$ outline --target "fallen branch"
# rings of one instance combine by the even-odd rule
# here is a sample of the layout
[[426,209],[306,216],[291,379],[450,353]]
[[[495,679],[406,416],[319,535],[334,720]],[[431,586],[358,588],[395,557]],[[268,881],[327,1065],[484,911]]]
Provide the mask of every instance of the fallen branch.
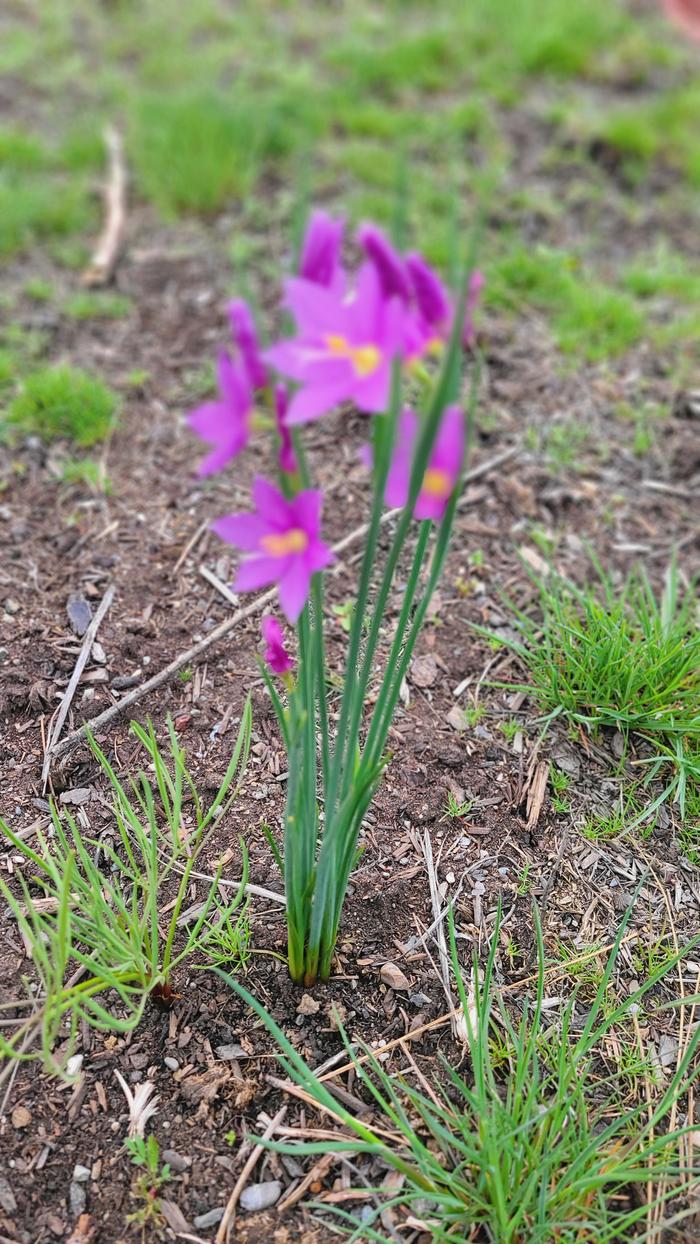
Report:
[[[221,639],[228,635],[239,623],[255,615],[276,598],[276,589],[272,589],[255,598],[249,605],[239,609],[186,651],[178,656],[159,672],[111,706],[66,737],[52,752],[55,757],[63,755],[83,741],[87,730],[94,732],[99,731],[141,699],[165,683],[185,666],[190,666]],[[514,446],[466,473],[463,482],[469,484],[493,472],[519,453],[519,448]],[[359,541],[368,529],[368,524],[361,524],[333,546],[333,552],[337,554]],[[394,508],[385,512],[381,520],[384,525],[394,519],[400,511]],[[468,502],[469,498],[462,498],[460,505]]]
[[114,272],[123,241],[126,218],[126,196],[127,180],[121,136],[114,127],[108,125],[103,133],[108,157],[108,172],[104,190],[105,210],[105,224],[98,240],[89,265],[82,277],[83,284],[90,287],[100,287],[108,284]]
[[111,605],[114,595],[114,586],[110,585],[104,595],[94,617],[88,627],[70,680],[64,694],[56,720],[47,737],[42,770],[42,784],[45,791],[52,759],[55,753],[61,731],[83,671],[88,659],[101,622]]

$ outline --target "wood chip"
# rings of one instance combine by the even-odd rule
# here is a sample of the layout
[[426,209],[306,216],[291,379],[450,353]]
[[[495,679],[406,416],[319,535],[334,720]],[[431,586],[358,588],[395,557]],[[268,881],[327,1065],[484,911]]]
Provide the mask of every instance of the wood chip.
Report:
[[93,1244],[96,1238],[97,1228],[92,1217],[89,1213],[82,1213],[79,1217],[73,1230],[67,1240],[65,1244]]
[[391,962],[384,963],[380,970],[380,978],[383,983],[395,991],[406,992],[410,991],[410,985],[405,975],[397,965]]
[[414,685],[419,688],[426,689],[432,687],[435,683],[438,677],[438,668],[435,656],[431,653],[416,657],[413,661],[411,668],[411,679]]
[[321,1004],[309,994],[304,994],[301,999],[296,1009],[297,1014],[303,1016],[311,1016],[315,1015],[319,1012]]

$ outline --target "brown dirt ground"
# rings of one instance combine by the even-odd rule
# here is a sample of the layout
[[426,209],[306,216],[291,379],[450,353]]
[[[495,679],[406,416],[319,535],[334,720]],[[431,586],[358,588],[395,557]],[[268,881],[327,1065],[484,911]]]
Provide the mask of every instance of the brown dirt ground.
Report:
[[[429,829],[447,894],[460,887],[456,921],[466,950],[485,945],[500,895],[507,933],[520,948],[517,958],[499,957],[504,982],[526,975],[532,965],[531,897],[541,901],[547,946],[608,941],[644,866],[652,867],[633,919],[641,941],[669,930],[668,903],[680,940],[698,929],[699,875],[678,852],[673,814],[662,817],[648,842],[589,843],[577,830],[585,808],[614,799],[612,739],[584,750],[555,730],[539,745],[534,706],[516,693],[489,688],[484,679],[518,680],[512,659],[494,655],[468,624],[508,625],[501,592],[525,602],[531,592],[518,554],[537,556],[533,528],[557,537],[556,565],[577,577],[586,573],[588,541],[605,564],[622,571],[639,557],[657,583],[675,544],[688,575],[700,568],[698,429],[648,343],[617,369],[561,369],[542,324],[527,316],[516,329],[492,316],[480,325],[487,365],[473,462],[478,465],[511,444],[518,452],[509,465],[476,482],[460,515],[446,573],[417,654],[436,657],[433,685],[414,685],[392,731],[393,761],[366,828],[366,849],[342,923],[337,972],[315,995],[322,1007],[314,1018],[297,1015],[299,996],[275,958],[254,956],[247,982],[314,1065],[340,1048],[329,1008],[341,1005],[350,1035],[379,1043],[407,1033],[445,1011],[445,1000],[427,957],[405,945],[432,917],[419,835]],[[89,664],[71,714],[71,728],[119,699],[119,679],[145,679],[226,617],[231,609],[198,572],[203,563],[229,581],[234,561],[202,523],[244,505],[252,472],[270,465],[262,442],[229,472],[205,485],[192,479],[193,444],[182,422],[183,392],[225,334],[223,268],[210,234],[183,227],[176,247],[146,211],[134,214],[117,287],[132,296],[137,310],[127,321],[73,325],[27,302],[24,323],[49,334],[48,354],[94,368],[124,393],[122,418],[104,454],[114,493],[106,498],[57,482],[60,449],[29,443],[1,456],[0,561],[2,813],[18,830],[47,821],[40,778],[43,735],[72,671],[78,646],[67,621],[66,598],[77,590],[96,603],[110,583],[117,593],[99,634],[107,665]],[[166,1191],[188,1220],[225,1203],[240,1168],[239,1147],[224,1138],[257,1129],[260,1111],[273,1116],[283,1098],[265,1079],[275,1068],[268,1038],[214,977],[183,972],[172,1012],[153,1010],[130,1040],[83,1033],[83,1072],[73,1089],[43,1078],[35,1065],[21,1067],[0,1123],[0,1163],[13,1195],[0,1204],[0,1236],[22,1244],[66,1239],[75,1224],[67,1196],[75,1163],[91,1168],[86,1203],[101,1241],[127,1240],[132,1170],[121,1151],[124,1102],[113,1073],[154,1081],[161,1100],[153,1128],[162,1146],[188,1159]],[[137,707],[161,728],[172,715],[198,783],[207,790],[224,771],[244,696],[253,689],[255,744],[242,796],[210,845],[209,859],[246,836],[254,882],[280,889],[259,825],[280,823],[284,761],[254,657],[259,643],[258,620],[252,618],[209,652],[186,684],[176,678]],[[364,431],[360,418],[339,416],[309,430],[312,465],[333,494],[326,525],[334,540],[362,519],[365,483],[355,455]],[[557,816],[548,794],[539,817],[528,829],[525,805],[528,777],[541,756],[571,773],[573,816]],[[236,1240],[330,1240],[301,1204],[286,1217],[238,1215]],[[92,829],[104,825],[103,783],[89,752],[79,748],[53,771],[53,793],[92,787],[83,815]],[[553,469],[528,436],[564,419],[585,422],[592,435],[573,468]],[[611,415],[619,401],[638,402],[641,394],[669,408],[653,449],[644,459],[631,453],[629,427]],[[27,960],[6,912],[2,917],[2,997],[12,997]],[[255,948],[284,950],[280,912],[257,900],[253,908]],[[134,772],[139,748],[120,718],[101,740],[121,772]],[[438,1048],[450,1053],[448,1030],[441,1026],[413,1043],[414,1057],[428,1070]],[[387,959],[398,963],[411,980],[411,995],[397,995],[380,983],[379,968]],[[480,700],[488,711],[463,734],[445,720],[454,703],[473,707]],[[270,1154],[258,1166],[255,1178],[296,1179],[295,1167]],[[249,1054],[233,1066],[216,1058],[216,1047],[233,1039]],[[464,818],[445,816],[447,791],[474,802]],[[332,601],[343,602],[353,589],[343,567],[332,580]],[[523,724],[516,752],[497,725],[513,715]],[[338,667],[343,631],[329,618],[331,667]],[[124,387],[127,368],[149,373],[140,390]],[[35,259],[15,272],[17,283],[39,273]],[[331,1189],[340,1169],[332,1168],[319,1191]],[[287,1122],[304,1117],[291,1102]],[[484,556],[476,567],[468,557],[477,548]],[[530,893],[518,893],[526,870]]]

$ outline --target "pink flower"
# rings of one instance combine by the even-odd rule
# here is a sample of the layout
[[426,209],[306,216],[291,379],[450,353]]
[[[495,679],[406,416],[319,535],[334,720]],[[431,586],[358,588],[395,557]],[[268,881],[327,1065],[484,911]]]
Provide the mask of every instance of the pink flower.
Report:
[[419,253],[414,252],[407,256],[406,263],[419,313],[423,323],[441,337],[448,335],[452,316],[452,307],[450,298],[442,282],[436,273]]
[[325,287],[334,287],[343,281],[340,256],[344,224],[343,220],[335,220],[322,210],[318,210],[312,213],[307,227],[303,245],[300,267],[300,276],[304,279]]
[[[451,333],[454,311],[452,300],[439,277],[421,255],[415,252],[407,255],[406,264],[410,277],[422,331],[423,350],[430,349],[433,344],[446,341]],[[464,345],[474,345],[473,314],[485,281],[483,274],[476,269],[471,275],[468,287],[462,338]]]
[[205,476],[220,470],[244,449],[250,439],[250,419],[252,411],[252,395],[247,375],[224,353],[219,354],[217,370],[220,400],[203,404],[188,415],[188,424],[201,439],[215,447],[198,468],[198,475]]
[[383,412],[388,405],[392,359],[401,352],[404,312],[398,299],[385,299],[374,265],[367,263],[360,269],[355,290],[351,297],[343,297],[337,289],[324,288],[308,280],[296,278],[286,282],[285,300],[296,320],[297,336],[280,342],[265,353],[266,360],[284,375],[302,385],[292,398],[286,420],[287,424],[300,424],[316,419],[341,402],[352,401],[362,412]]
[[254,591],[271,584],[277,584],[280,604],[289,622],[295,624],[309,595],[311,576],[333,562],[333,554],[320,538],[320,525],[323,496],[320,491],[307,490],[288,500],[275,486],[261,477],[256,477],[253,487],[254,513],[230,514],[213,523],[213,530],[224,540],[251,555],[241,561],[233,591]]
[[274,674],[283,675],[288,673],[294,668],[294,661],[285,646],[282,628],[276,618],[268,615],[261,620],[261,629],[264,640],[267,646],[264,653],[264,658]]
[[383,293],[386,298],[397,296],[407,305],[410,301],[412,290],[406,265],[402,257],[394,248],[380,229],[372,224],[363,224],[358,231],[357,238],[367,257],[374,265],[380,280]]
[[238,349],[253,390],[265,389],[268,382],[267,374],[261,356],[255,324],[252,314],[246,302],[242,300],[234,300],[229,305],[229,317],[235,343]]
[[[465,425],[463,413],[457,405],[450,405],[443,413],[433,448],[415,506],[414,515],[417,519],[431,519],[437,521],[441,519],[451,495],[459,479],[464,455]],[[412,464],[421,421],[411,409],[405,408],[400,416],[395,448],[389,472],[385,494],[386,503],[392,507],[404,507],[408,499]]]
[[700,0],[663,0],[664,6],[668,16],[692,38],[700,41]]
[[279,438],[279,466],[281,471],[288,474],[294,474],[298,469],[292,441],[291,433],[286,423],[286,416],[289,398],[287,387],[282,383],[275,385],[275,411],[277,430]]

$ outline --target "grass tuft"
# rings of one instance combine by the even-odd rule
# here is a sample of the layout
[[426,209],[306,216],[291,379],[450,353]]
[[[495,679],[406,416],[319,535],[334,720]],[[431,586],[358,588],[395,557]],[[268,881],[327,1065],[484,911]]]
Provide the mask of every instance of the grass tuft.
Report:
[[82,447],[88,447],[105,438],[113,425],[117,404],[117,397],[106,385],[86,372],[65,366],[38,369],[25,377],[20,392],[10,405],[7,416],[7,422],[25,434],[34,434],[47,441],[66,437]]
[[534,247],[516,246],[494,263],[486,298],[494,305],[503,306],[522,313],[527,304],[550,315],[555,341],[565,354],[577,355],[594,362],[619,355],[642,338],[646,325],[645,316],[637,301],[630,293],[607,286],[588,274],[574,255],[542,246]]
[[[666,957],[631,994],[624,983],[617,999],[616,966],[631,907],[606,958],[593,955],[595,972],[580,974],[570,997],[554,1011],[549,1000],[541,927],[536,919],[538,962],[534,990],[523,999],[519,1014],[512,1015],[496,984],[495,958],[500,944],[500,912],[483,976],[476,959],[468,976],[460,972],[453,925],[451,929],[452,964],[464,1021],[466,1056],[472,1066],[460,1074],[445,1058],[431,1085],[421,1073],[419,1085],[392,1074],[368,1047],[352,1047],[343,1033],[350,1060],[380,1119],[381,1127],[344,1109],[316,1077],[268,1013],[237,981],[224,977],[265,1024],[281,1050],[278,1057],[286,1075],[341,1126],[336,1140],[291,1143],[262,1141],[265,1147],[294,1156],[346,1151],[371,1155],[374,1162],[402,1176],[375,1189],[380,1203],[362,1222],[341,1210],[333,1210],[354,1241],[389,1241],[400,1233],[383,1234],[387,1210],[437,1243],[482,1238],[497,1244],[557,1240],[608,1244],[647,1237],[639,1234],[656,1213],[661,1220],[664,1203],[692,1182],[683,1149],[689,1128],[675,1127],[677,1105],[700,1073],[696,1053],[700,1040],[700,1028],[687,1038],[673,1073],[661,1087],[647,1077],[635,1103],[628,1105],[630,1066],[611,1067],[606,1050],[633,1026],[633,1018],[650,1000],[651,990],[674,982],[673,969],[696,943]],[[644,1058],[636,1055],[633,1074],[644,1074]],[[566,969],[576,968],[575,956]]]
[[[250,750],[251,712],[248,699],[229,765],[211,804],[202,803],[171,722],[169,726],[170,757],[165,757],[150,723],[146,729],[133,722],[132,730],[147,755],[149,776],[141,772],[126,786],[92,737],[90,747],[111,789],[116,837],[108,841],[87,839],[75,818],[51,805],[52,836],[36,833],[36,848],[0,821],[0,834],[23,865],[15,874],[21,900],[0,875],[0,895],[8,905],[31,955],[40,983],[27,1020],[0,1027],[0,1054],[6,1061],[0,1080],[12,1072],[13,1059],[42,1057],[46,1069],[62,1074],[83,1023],[98,1030],[127,1033],[138,1025],[149,997],[168,1004],[174,997],[173,976],[179,964],[191,959],[210,930],[207,921],[216,901],[224,863],[218,864],[199,912],[191,920],[183,936],[178,933],[195,865],[217,822],[237,797]],[[219,919],[225,922],[243,901],[247,879],[247,857],[243,846],[243,878]],[[26,1008],[26,1001],[4,1003],[15,1014]],[[68,1036],[59,1056],[53,1052],[58,1040]]]
[[243,196],[252,189],[257,176],[268,160],[284,161],[318,131],[319,118],[310,94],[289,88],[257,96],[253,93],[223,94],[213,91],[195,91],[167,97],[144,94],[134,108],[130,145],[131,154],[142,190],[165,214],[171,216],[183,211],[211,213],[223,206],[229,198]]
[[619,731],[626,743],[643,739],[645,746],[635,762],[645,770],[644,785],[663,775],[665,789],[643,813],[645,817],[666,799],[676,800],[684,817],[687,792],[700,786],[700,632],[694,586],[682,590],[675,562],[667,571],[664,590],[658,598],[643,570],[634,571],[619,590],[598,566],[598,584],[581,588],[555,574],[535,580],[539,591],[540,616],[536,618],[515,610],[523,641],[503,641],[518,653],[530,676],[537,703],[550,718],[560,715],[573,725],[595,733],[608,729]]

